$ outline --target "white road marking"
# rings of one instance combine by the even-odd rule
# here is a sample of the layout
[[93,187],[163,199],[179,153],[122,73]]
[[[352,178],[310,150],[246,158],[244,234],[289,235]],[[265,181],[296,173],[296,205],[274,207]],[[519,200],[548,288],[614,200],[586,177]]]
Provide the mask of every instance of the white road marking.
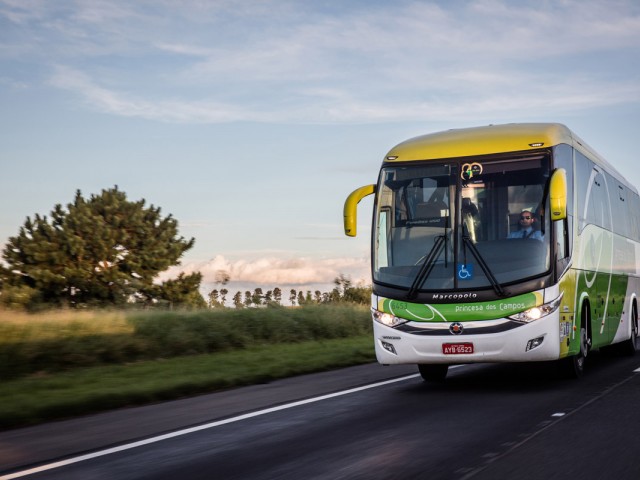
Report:
[[354,393],[369,389],[383,386],[419,377],[419,373],[380,382],[320,396],[265,409],[193,427],[188,428],[157,436],[134,442],[55,462],[1,476],[0,480],[9,480],[23,477],[73,464],[155,443],[165,440],[224,425],[296,407]]

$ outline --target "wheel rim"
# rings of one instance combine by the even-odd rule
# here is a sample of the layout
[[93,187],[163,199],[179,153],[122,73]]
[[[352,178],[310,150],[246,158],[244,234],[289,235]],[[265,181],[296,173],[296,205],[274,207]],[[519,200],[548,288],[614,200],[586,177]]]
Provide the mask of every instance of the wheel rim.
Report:
[[581,330],[580,349],[580,356],[582,357],[582,361],[584,362],[584,358],[586,358],[588,353],[588,341],[587,336],[586,329],[582,328]]
[[574,364],[578,375],[580,375],[584,368],[585,360],[587,356],[588,352],[588,340],[586,330],[585,328],[581,328],[580,333],[580,349],[578,354],[574,358]]

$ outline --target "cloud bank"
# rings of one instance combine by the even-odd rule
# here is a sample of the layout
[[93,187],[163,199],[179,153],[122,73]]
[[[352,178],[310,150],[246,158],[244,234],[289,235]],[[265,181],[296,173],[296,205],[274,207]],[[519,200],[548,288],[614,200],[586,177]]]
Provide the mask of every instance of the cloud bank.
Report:
[[[59,2],[3,0],[0,11],[8,40],[0,50],[1,58],[34,58],[50,67],[49,84],[82,100],[85,105],[101,113],[174,123],[271,122],[323,123],[360,123],[394,121],[468,120],[493,116],[554,114],[640,101],[640,84],[630,64],[640,44],[640,4],[634,0],[598,1],[581,0],[533,1],[481,0],[466,2],[330,2],[301,4],[293,1],[201,2],[140,1],[136,2],[91,0],[75,2],[70,9]],[[606,58],[605,63],[589,61],[593,53]]]
[[229,284],[225,287],[230,290],[260,287],[265,288],[294,288],[304,290],[318,288],[323,285],[327,289],[340,274],[346,275],[355,283],[371,284],[369,258],[344,258],[314,259],[306,257],[294,258],[284,258],[268,257],[252,260],[230,260],[221,254],[206,262],[194,262],[179,266],[172,267],[160,276],[160,280],[174,278],[181,272],[188,273],[200,272],[203,276],[202,283],[205,289],[220,288],[219,277],[221,272],[226,272],[229,276]]

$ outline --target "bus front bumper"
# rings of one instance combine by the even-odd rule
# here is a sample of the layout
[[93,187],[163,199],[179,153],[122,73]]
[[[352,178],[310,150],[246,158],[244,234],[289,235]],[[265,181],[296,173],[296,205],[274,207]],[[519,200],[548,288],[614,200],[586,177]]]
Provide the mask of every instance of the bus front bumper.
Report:
[[557,311],[532,323],[516,324],[510,319],[499,319],[493,322],[476,321],[430,324],[422,322],[410,322],[394,328],[382,324],[374,320],[375,351],[378,362],[382,364],[451,364],[497,362],[524,362],[557,360],[560,355],[560,338],[559,315]]

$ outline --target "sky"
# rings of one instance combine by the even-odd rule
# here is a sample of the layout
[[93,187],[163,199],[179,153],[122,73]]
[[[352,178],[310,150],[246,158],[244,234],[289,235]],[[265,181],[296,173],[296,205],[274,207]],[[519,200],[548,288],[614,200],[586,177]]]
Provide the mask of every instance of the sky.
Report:
[[328,291],[338,274],[369,284],[370,225],[373,203],[369,197],[360,203],[357,238],[344,237],[341,212],[347,195],[357,187],[375,182],[382,159],[394,145],[414,136],[446,129],[515,122],[558,122],[566,124],[634,184],[640,187],[636,140],[640,123],[640,2],[636,0],[446,0],[440,1],[136,0],[0,0],[0,249],[30,215],[49,214],[55,205],[71,203],[77,189],[87,197],[117,185],[131,201],[144,199],[178,220],[180,236],[195,238],[195,245],[165,277],[184,271],[203,273],[203,293],[218,287],[216,273],[225,269],[232,279],[226,287],[231,293],[254,287]]

